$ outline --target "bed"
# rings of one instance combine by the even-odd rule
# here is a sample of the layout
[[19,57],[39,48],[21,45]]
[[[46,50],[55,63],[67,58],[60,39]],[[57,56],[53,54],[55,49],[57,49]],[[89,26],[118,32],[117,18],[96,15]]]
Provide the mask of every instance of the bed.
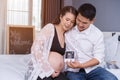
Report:
[[27,65],[26,62],[27,64],[29,57],[30,59],[30,55],[0,55],[0,80],[26,80],[24,78],[26,70],[27,70]]
[[102,66],[112,73],[119,79],[117,80],[120,80],[120,32],[103,32],[104,36],[105,44],[105,56],[106,54],[105,59],[105,64]]
[[[25,73],[27,69],[27,67],[26,62],[27,64],[29,57],[30,59],[30,55],[0,55],[0,80],[25,80]],[[120,69],[106,69],[111,72],[117,76],[118,79],[119,77],[119,80],[120,80]]]
[[[30,57],[30,54],[26,54],[28,55],[0,55],[0,80],[25,80],[25,73],[27,69],[27,64]],[[116,69],[114,68],[110,68],[106,67],[106,64],[105,64],[101,66],[105,68],[112,73],[120,80],[120,68]],[[117,66],[120,67],[120,57],[119,59],[120,55],[119,53],[117,56],[118,57],[113,59],[117,61]],[[104,33],[105,37],[105,40],[110,39],[111,36],[112,38],[111,33]],[[107,55],[106,60],[108,59],[109,60],[110,55],[112,56],[115,54],[110,53],[112,54],[105,54]],[[109,52],[104,52],[107,53]],[[118,50],[120,50],[119,48]]]

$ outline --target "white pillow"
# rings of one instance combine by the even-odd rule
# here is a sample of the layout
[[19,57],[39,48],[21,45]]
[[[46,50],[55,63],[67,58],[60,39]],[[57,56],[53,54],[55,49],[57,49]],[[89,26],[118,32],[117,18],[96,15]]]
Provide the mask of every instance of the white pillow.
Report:
[[118,40],[118,36],[120,35],[116,34],[115,35],[105,39],[105,57],[106,65],[105,66],[110,69],[116,69],[120,68],[120,53],[119,55],[120,49],[120,42]]

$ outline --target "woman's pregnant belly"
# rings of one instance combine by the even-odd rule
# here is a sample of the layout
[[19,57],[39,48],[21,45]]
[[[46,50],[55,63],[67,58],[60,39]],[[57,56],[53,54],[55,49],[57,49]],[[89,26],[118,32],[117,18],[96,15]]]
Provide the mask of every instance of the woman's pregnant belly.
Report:
[[56,52],[50,52],[49,56],[48,60],[49,58],[49,63],[50,63],[54,70],[60,72],[64,67],[64,59],[62,55]]

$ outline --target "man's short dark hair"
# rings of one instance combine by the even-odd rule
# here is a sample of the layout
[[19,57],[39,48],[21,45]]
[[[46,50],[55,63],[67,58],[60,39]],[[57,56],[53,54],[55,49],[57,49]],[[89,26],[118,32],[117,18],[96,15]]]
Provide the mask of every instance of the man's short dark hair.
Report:
[[78,9],[78,14],[80,14],[84,17],[85,17],[90,20],[93,20],[95,18],[96,14],[96,9],[93,5],[89,3],[84,3],[86,4],[82,4]]

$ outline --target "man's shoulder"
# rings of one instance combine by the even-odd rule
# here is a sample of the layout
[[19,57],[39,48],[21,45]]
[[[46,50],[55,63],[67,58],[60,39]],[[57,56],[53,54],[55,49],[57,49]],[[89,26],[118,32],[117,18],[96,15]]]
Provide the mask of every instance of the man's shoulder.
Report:
[[94,25],[92,23],[91,28],[92,26],[91,33],[93,33],[95,35],[103,35],[102,31]]
[[96,43],[99,39],[103,39],[104,37],[104,36],[101,30],[95,26],[93,25],[91,28],[90,34],[89,35],[89,39],[93,41],[92,42]]

